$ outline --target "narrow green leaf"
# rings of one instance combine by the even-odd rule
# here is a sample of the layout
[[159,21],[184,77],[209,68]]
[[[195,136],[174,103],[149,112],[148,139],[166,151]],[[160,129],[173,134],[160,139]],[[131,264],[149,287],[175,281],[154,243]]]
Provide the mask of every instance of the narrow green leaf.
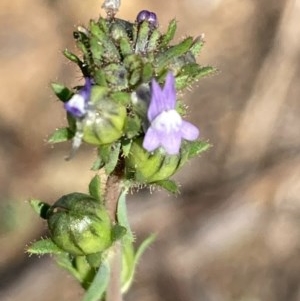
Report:
[[170,47],[167,50],[160,53],[158,55],[156,58],[156,66],[158,67],[159,71],[163,70],[164,68],[171,60],[184,54],[189,50],[193,42],[193,38],[192,37],[188,37],[178,44]]
[[82,65],[82,61],[74,54],[68,50],[66,48],[63,52],[64,56],[71,61],[74,62],[79,65]]
[[133,53],[132,51],[132,47],[130,42],[128,38],[122,37],[121,37],[119,41],[120,47],[120,51],[123,56],[124,57]]
[[174,18],[173,20],[171,20],[168,26],[167,32],[163,35],[161,40],[160,47],[164,48],[164,47],[168,46],[168,45],[170,42],[174,37],[177,27],[177,22]]
[[129,104],[130,104],[131,99],[129,93],[125,92],[124,92],[119,91],[115,92],[110,95],[111,99],[112,99],[117,102],[125,106]]
[[201,50],[204,45],[204,43],[201,37],[199,37],[195,39],[193,44],[190,49],[190,50],[195,57],[199,54]]
[[107,261],[103,261],[103,262],[100,266],[96,275],[94,279],[86,293],[83,299],[83,301],[96,301],[101,300],[107,288],[109,280],[110,270]]
[[64,252],[64,251],[59,248],[51,239],[42,239],[31,244],[26,250],[27,253],[40,255],[49,254],[60,254]]
[[152,234],[146,238],[139,247],[135,255],[135,264],[137,264],[139,260],[147,248],[153,243],[156,238],[156,235],[154,234]]
[[208,150],[211,146],[207,141],[194,141],[189,143],[188,152],[188,159],[190,159],[196,156],[197,156],[203,152]]
[[132,242],[122,243],[122,276],[121,274],[122,282],[122,293],[124,293],[129,289],[132,279],[134,271],[135,250]]
[[154,71],[151,63],[149,62],[148,62],[143,65],[142,74],[142,79],[143,83],[145,83],[150,82],[153,77]]
[[102,158],[97,157],[93,164],[91,168],[91,170],[96,171],[100,170],[104,165],[105,163],[100,159]]
[[141,121],[139,117],[135,115],[131,117],[128,116],[127,119],[125,130],[126,137],[130,139],[136,136],[137,136],[141,129]]
[[103,48],[103,52],[102,57],[106,59],[111,62],[113,61],[117,62],[120,58],[120,55],[118,50],[116,46],[113,42],[110,36],[106,33],[100,28],[99,23],[95,23],[92,19],[90,25],[90,29],[92,36],[94,36],[98,41],[98,46],[99,44]]
[[[156,236],[153,234],[151,235],[145,239],[139,247],[135,255],[134,256],[133,263],[132,261],[131,266],[127,266],[128,270],[129,269],[126,281],[122,283],[122,292],[126,292],[130,287],[133,281],[136,268],[138,262],[142,255],[149,246],[155,240]],[[130,261],[127,261],[127,265],[129,262]]]
[[83,283],[84,279],[83,279],[81,274],[77,271],[73,264],[74,258],[73,258],[67,253],[61,253],[56,256],[55,259],[58,265],[66,270],[72,275],[81,283]]
[[73,92],[63,85],[58,83],[51,83],[52,90],[53,90],[56,95],[61,101],[66,102],[72,97],[73,93]]
[[99,40],[95,37],[94,36],[90,38],[90,49],[92,53],[94,62],[99,65],[101,64],[101,60],[104,52],[104,48],[103,47],[99,42]]
[[151,52],[156,50],[157,48],[158,43],[161,36],[160,31],[159,33],[158,29],[155,29],[150,36],[149,39],[147,46],[147,52]]
[[54,144],[57,143],[64,142],[70,140],[74,137],[74,133],[69,129],[71,128],[58,128],[60,129],[56,129],[54,133],[48,138],[48,143]]
[[127,157],[129,154],[132,143],[132,139],[126,139],[125,141],[125,138],[122,142],[122,150],[124,157]]
[[108,145],[101,145],[98,149],[98,155],[100,159],[101,157],[101,161],[105,164],[108,163],[110,156],[111,149],[112,145],[110,144]]
[[121,145],[120,142],[116,143],[115,142],[114,147],[113,145],[109,154],[109,159],[107,163],[106,162],[104,169],[105,167],[106,174],[108,174],[112,173],[116,166],[118,162],[119,158],[120,149]]
[[[89,254],[85,256],[86,260],[90,267],[94,268],[92,269],[99,268],[103,260],[103,252],[99,252],[95,253]],[[90,280],[90,282],[89,285],[91,282]]]
[[155,183],[155,184],[161,187],[174,194],[179,194],[180,191],[178,186],[177,183],[171,180],[164,180],[156,182]]
[[132,233],[128,219],[126,201],[126,195],[128,191],[128,189],[123,189],[119,197],[118,204],[117,212],[118,224],[121,226],[125,227],[127,231],[123,238],[124,241],[127,242],[133,242],[134,238]]
[[97,69],[95,72],[94,79],[96,84],[100,86],[107,87],[107,84],[104,71],[101,69]]
[[29,202],[34,211],[38,214],[41,218],[46,219],[48,210],[51,206],[48,204],[41,201],[37,199],[30,199]]
[[149,22],[145,21],[139,25],[139,28],[137,38],[135,42],[135,52],[138,53],[144,53],[146,52],[146,48],[148,43],[148,39],[150,31],[150,26]]
[[99,175],[95,175],[92,179],[89,184],[89,191],[90,195],[97,199],[100,202],[102,202],[101,187],[101,179]]
[[112,241],[116,241],[120,239],[125,235],[127,231],[126,228],[117,224],[116,226],[115,224],[112,230]]

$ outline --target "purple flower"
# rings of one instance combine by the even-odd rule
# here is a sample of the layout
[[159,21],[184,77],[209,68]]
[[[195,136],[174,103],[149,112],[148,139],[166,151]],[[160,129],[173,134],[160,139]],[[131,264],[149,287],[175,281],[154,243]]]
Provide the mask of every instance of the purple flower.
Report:
[[142,23],[143,21],[147,21],[152,25],[155,27],[157,27],[158,23],[157,21],[157,17],[155,13],[145,10],[143,10],[139,12],[136,19],[138,23]]
[[69,101],[64,104],[64,106],[65,110],[73,116],[79,118],[84,116],[87,112],[87,106],[90,96],[91,91],[92,83],[90,78],[85,78],[85,85],[80,89],[78,93],[74,94]]
[[182,139],[193,141],[197,139],[199,135],[199,129],[192,124],[183,120],[179,114],[175,109],[176,103],[175,79],[172,73],[170,71],[167,75],[164,87],[162,89],[157,82],[153,78],[151,89],[151,99],[147,114],[150,125],[144,137],[143,146],[147,151],[151,152],[161,146],[168,154],[173,155],[178,154],[181,146]]

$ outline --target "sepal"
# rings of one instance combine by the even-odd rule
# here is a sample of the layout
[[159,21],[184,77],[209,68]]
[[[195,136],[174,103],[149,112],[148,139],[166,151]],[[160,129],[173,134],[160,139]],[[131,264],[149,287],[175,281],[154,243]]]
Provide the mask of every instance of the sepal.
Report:
[[60,254],[65,252],[57,246],[51,239],[42,239],[32,243],[26,248],[26,252],[30,254],[40,255],[49,254]]

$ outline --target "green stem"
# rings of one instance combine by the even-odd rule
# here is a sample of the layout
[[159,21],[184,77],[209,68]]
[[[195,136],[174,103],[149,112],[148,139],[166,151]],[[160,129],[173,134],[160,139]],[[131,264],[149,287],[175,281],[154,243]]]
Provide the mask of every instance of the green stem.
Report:
[[[106,301],[123,301],[121,290],[121,273],[122,263],[121,250],[121,246],[120,242],[116,242],[113,248],[113,252],[112,257],[110,260],[110,277],[108,286],[106,294]],[[121,190],[120,183],[120,178],[116,175],[110,175],[107,180],[106,187],[105,200],[105,204],[108,211],[111,219],[113,223],[117,223],[117,212],[118,202]]]

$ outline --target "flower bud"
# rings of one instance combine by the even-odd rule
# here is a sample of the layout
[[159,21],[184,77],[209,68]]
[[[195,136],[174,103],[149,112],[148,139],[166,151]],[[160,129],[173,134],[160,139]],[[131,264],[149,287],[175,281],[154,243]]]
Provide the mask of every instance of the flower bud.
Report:
[[105,87],[93,86],[91,93],[90,105],[91,107],[88,111],[87,116],[83,120],[79,121],[79,125],[82,129],[83,135],[83,140],[88,143],[96,145],[101,145],[111,143],[115,141],[120,138],[123,134],[123,129],[125,124],[126,116],[126,108],[122,105],[111,99],[106,95],[107,91]]
[[127,177],[132,178],[138,182],[143,183],[151,183],[167,179],[175,173],[182,164],[187,158],[180,153],[177,155],[169,155],[161,149],[155,150],[157,151],[151,153],[144,149],[142,145],[142,139],[138,137],[132,144],[129,155],[125,160],[126,172]]
[[137,23],[143,23],[141,22],[146,21],[148,22],[155,27],[157,27],[157,17],[155,13],[147,10],[143,10],[139,12],[136,19]]
[[54,243],[63,250],[74,255],[87,255],[103,251],[110,247],[112,243],[112,225],[108,214],[104,207],[95,199],[92,196],[80,193],[71,193],[60,198],[49,210],[47,214],[48,225],[51,237]]

